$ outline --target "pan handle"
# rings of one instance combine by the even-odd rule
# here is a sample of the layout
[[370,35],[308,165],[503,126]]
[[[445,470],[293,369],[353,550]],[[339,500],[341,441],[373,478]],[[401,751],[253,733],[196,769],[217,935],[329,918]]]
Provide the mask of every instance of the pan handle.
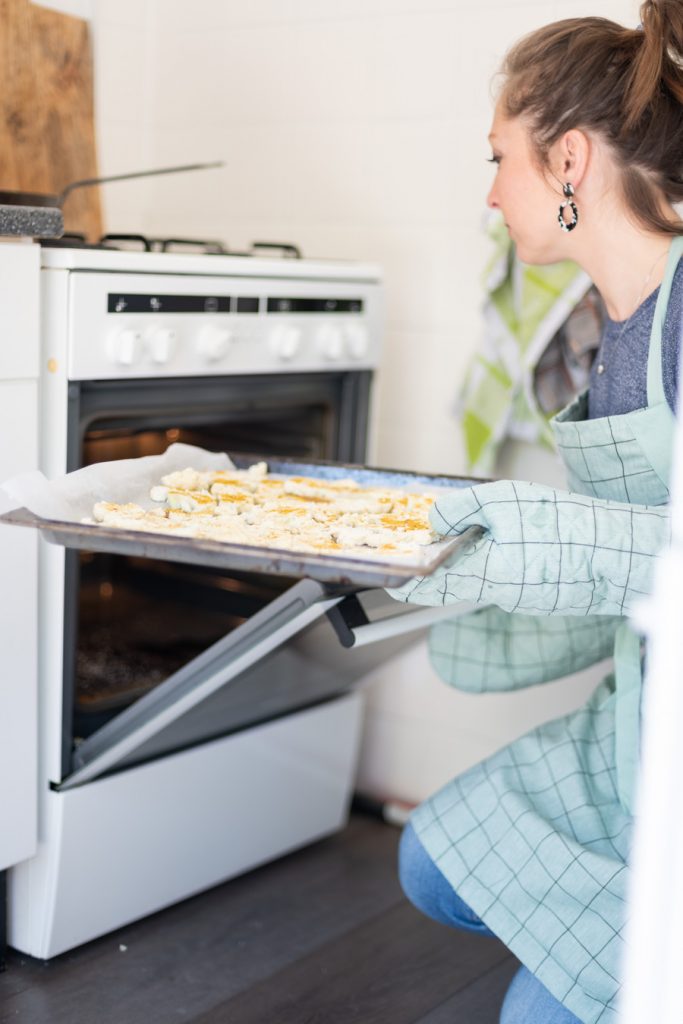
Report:
[[57,204],[60,208],[71,192],[79,188],[93,186],[118,181],[196,170],[216,168],[224,166],[224,161],[216,161],[212,162],[176,166],[96,178],[84,179],[68,184],[57,198]]

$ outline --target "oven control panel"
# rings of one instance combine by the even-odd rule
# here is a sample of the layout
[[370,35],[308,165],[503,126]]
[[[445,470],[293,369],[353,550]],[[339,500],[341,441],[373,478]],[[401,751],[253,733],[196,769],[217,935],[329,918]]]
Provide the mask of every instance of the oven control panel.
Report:
[[280,277],[238,277],[70,272],[68,283],[68,379],[77,380],[322,371],[332,369],[375,369],[379,361],[382,324],[382,286],[378,280],[330,280]]

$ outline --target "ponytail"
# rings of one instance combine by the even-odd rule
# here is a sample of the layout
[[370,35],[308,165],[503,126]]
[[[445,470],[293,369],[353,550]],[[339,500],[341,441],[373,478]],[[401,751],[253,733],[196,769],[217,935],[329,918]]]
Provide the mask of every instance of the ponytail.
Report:
[[526,116],[540,163],[547,165],[549,148],[568,130],[576,127],[601,136],[610,146],[620,171],[624,200],[633,217],[649,230],[669,234],[683,234],[683,222],[670,219],[662,211],[663,198],[672,205],[683,201],[683,0],[645,0],[640,7],[641,26],[631,30],[607,19],[595,17],[568,19],[545,26],[520,40],[507,55],[502,69],[504,84],[501,99],[507,116]]
[[[625,97],[625,128],[632,129],[648,110],[656,110],[661,93],[667,93],[683,107],[683,5],[680,0],[645,0],[640,9],[642,35],[640,44],[636,50]],[[683,138],[679,138],[679,145],[683,148]]]

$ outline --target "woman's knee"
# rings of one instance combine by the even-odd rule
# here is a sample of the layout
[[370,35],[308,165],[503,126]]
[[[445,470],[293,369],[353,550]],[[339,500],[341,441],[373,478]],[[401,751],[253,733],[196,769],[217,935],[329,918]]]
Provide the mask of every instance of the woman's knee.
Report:
[[501,1011],[499,1024],[580,1024],[579,1020],[548,991],[541,983],[526,967],[522,966],[514,976],[506,994]]
[[431,861],[411,824],[409,822],[404,828],[401,835],[398,854],[398,866],[399,880],[404,893],[409,900],[420,909],[424,910],[423,904],[429,901],[429,865]]
[[438,922],[483,934],[491,934],[487,928],[459,896],[424,848],[410,822],[403,830],[399,847],[399,878],[404,892],[408,899],[421,911]]

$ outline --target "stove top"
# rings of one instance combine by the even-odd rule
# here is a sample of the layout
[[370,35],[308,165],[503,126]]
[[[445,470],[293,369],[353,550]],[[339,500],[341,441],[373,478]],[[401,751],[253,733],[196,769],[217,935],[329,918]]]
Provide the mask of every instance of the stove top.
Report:
[[222,241],[185,238],[152,238],[138,233],[107,233],[96,242],[89,242],[84,234],[72,232],[63,234],[60,238],[41,239],[40,243],[43,248],[57,248],[103,250],[210,255],[223,255],[254,257],[266,254],[273,255],[278,254],[284,258],[302,259],[302,253],[298,246],[291,243],[269,242],[253,242],[247,251],[231,251]]
[[230,251],[222,242],[173,238],[159,239],[127,234],[123,235],[105,235],[96,243],[90,243],[83,235],[64,235],[60,239],[40,240],[41,264],[44,268],[117,274],[174,275],[201,277],[240,278],[340,282],[364,282],[378,284],[382,279],[381,268],[375,264],[353,260],[320,258],[304,258],[297,247],[289,243],[254,242],[247,252]]

